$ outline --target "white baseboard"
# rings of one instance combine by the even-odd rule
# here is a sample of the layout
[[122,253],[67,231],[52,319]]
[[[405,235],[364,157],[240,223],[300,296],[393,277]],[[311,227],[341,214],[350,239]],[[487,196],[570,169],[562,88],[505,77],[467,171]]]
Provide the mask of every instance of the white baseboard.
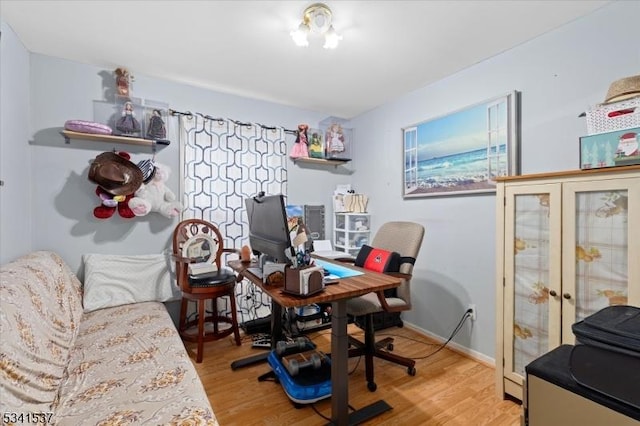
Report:
[[[495,359],[487,356],[479,352],[470,349],[457,343],[452,340],[447,345],[447,347],[459,353],[490,367],[495,368]],[[408,327],[424,335],[428,338],[441,344],[447,341],[447,339],[434,334],[411,323],[403,321],[405,327]]]

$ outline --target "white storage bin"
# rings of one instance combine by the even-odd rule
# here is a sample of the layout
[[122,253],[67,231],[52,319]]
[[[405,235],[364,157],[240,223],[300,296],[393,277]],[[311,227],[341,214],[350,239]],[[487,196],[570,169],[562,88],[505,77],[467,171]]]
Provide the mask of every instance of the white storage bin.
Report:
[[600,104],[586,111],[587,127],[588,135],[592,135],[637,127],[640,127],[640,96],[634,98],[609,104]]

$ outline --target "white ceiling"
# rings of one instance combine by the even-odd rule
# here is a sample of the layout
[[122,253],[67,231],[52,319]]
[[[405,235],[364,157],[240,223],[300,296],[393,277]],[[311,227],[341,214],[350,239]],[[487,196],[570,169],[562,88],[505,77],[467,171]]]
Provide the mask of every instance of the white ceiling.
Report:
[[117,1],[113,0],[57,1],[0,0],[0,18],[11,27],[30,51],[112,69],[124,65],[133,75],[142,74],[232,94],[280,103],[344,118],[350,118],[534,38],[603,6],[609,1],[574,0],[538,1],[515,0],[509,1],[325,1],[333,12],[335,28],[344,38],[337,50],[324,50],[321,37],[311,38],[308,48],[295,47],[288,33],[299,24],[303,11],[313,1]]

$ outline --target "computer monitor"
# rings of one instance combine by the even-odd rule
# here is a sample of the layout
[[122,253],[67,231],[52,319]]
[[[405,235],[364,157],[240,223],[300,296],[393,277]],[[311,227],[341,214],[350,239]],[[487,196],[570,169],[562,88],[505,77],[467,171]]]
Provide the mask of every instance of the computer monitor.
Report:
[[[295,251],[291,244],[288,222],[285,206],[284,198],[283,194],[266,196],[262,193],[255,197],[246,198],[245,201],[249,226],[249,243],[255,255],[261,254],[268,256],[268,260],[280,263],[290,263],[290,259],[284,252],[288,252],[292,258],[295,256]],[[262,261],[265,260],[263,255]]]

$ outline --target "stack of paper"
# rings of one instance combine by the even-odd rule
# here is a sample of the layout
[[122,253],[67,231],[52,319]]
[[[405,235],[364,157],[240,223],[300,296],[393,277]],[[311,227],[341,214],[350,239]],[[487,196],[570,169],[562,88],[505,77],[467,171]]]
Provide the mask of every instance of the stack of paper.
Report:
[[313,246],[314,250],[313,254],[323,257],[333,259],[338,258],[351,257],[348,253],[340,251],[334,250],[334,249],[330,240],[313,240]]
[[190,275],[197,275],[214,272],[218,269],[214,263],[203,262],[197,263],[189,264],[188,271]]

